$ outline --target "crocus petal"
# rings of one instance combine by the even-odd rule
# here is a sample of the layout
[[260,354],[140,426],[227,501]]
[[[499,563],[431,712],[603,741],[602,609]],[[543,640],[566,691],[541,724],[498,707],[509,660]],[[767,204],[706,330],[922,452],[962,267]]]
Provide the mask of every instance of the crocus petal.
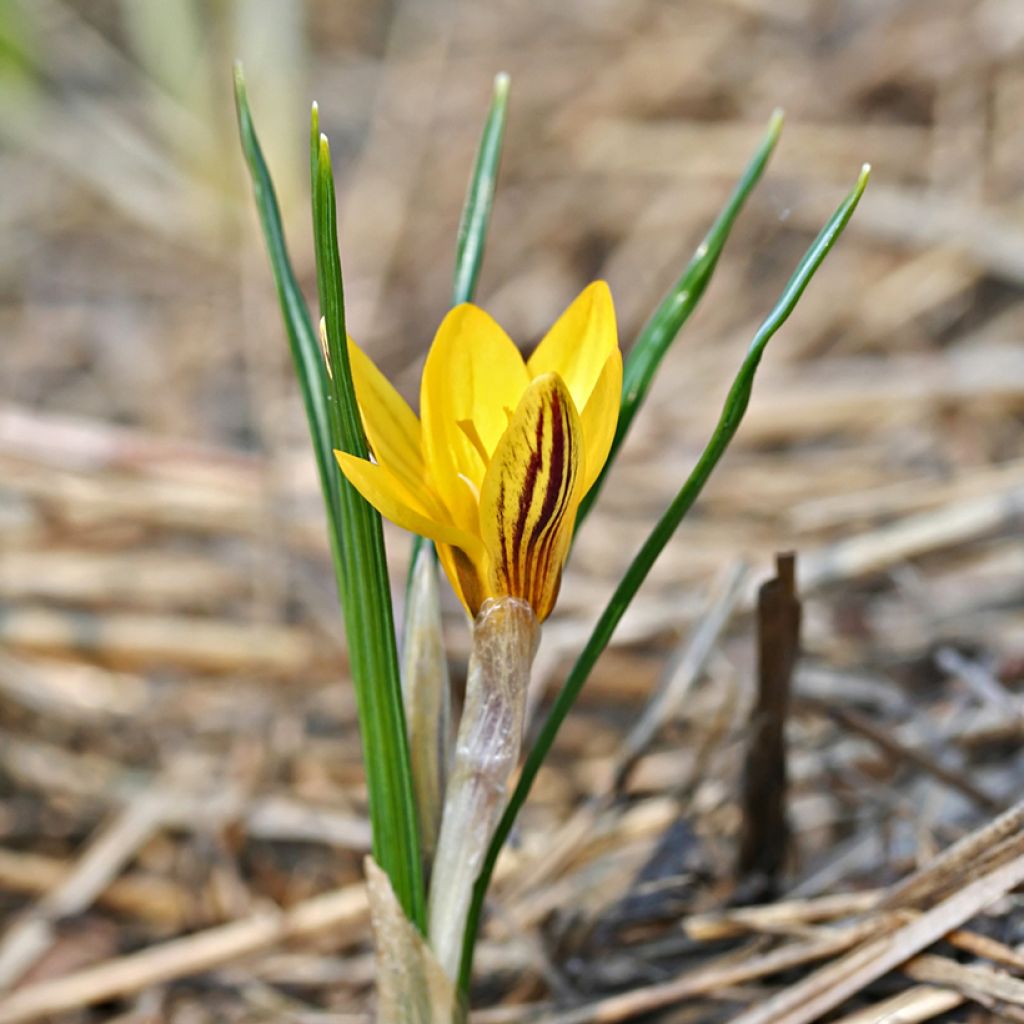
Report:
[[562,314],[539,344],[527,363],[530,376],[535,377],[548,372],[558,373],[565,382],[578,410],[584,409],[612,352],[618,350],[618,342],[615,313],[610,290],[604,281],[596,281],[586,287]]
[[422,433],[419,421],[408,404],[372,361],[350,338],[348,348],[356,397],[368,441],[377,462],[399,476],[406,485],[415,491],[422,487],[426,476],[422,447]]
[[547,373],[534,380],[523,395],[495,451],[483,483],[480,505],[480,532],[489,557],[489,588],[492,593],[522,597],[530,603],[540,621],[550,613],[558,592],[562,568],[569,549],[576,512],[579,503],[582,427],[568,387],[557,374]]
[[424,453],[436,488],[458,525],[469,532],[476,530],[479,491],[488,459],[508,425],[508,411],[515,408],[529,381],[523,359],[511,339],[487,313],[468,302],[450,310],[439,328],[425,364],[421,388],[421,407]]
[[586,494],[596,481],[607,460],[616,430],[621,403],[623,365],[620,351],[616,348],[608,359],[588,400],[580,415],[582,425],[584,448],[583,484],[581,490],[581,496]]
[[455,593],[472,618],[476,617],[484,601],[488,596],[486,578],[486,568],[487,560],[485,554],[475,560],[462,548],[441,543],[437,545],[437,551],[440,562]]
[[364,498],[386,518],[405,529],[435,541],[460,547],[470,552],[470,556],[480,560],[483,556],[483,549],[479,539],[459,529],[450,522],[433,516],[428,506],[408,491],[399,478],[385,467],[336,450],[335,456],[345,476]]

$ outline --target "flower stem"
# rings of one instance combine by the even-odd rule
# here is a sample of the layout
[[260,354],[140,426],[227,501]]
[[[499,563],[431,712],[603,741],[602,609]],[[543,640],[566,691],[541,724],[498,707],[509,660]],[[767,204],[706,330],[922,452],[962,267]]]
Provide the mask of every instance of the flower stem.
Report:
[[451,979],[457,977],[471,898],[485,855],[506,804],[509,779],[519,760],[529,675],[540,628],[530,605],[518,598],[501,598],[485,603],[474,624],[465,703],[459,729],[452,772],[445,795],[444,809],[428,902],[428,938],[440,964]]

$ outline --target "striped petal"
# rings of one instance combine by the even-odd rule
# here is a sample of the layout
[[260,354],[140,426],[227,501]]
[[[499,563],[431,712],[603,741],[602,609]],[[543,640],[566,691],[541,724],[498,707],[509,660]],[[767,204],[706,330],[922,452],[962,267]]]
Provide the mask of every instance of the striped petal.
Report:
[[618,342],[615,313],[610,290],[604,281],[596,281],[586,287],[562,314],[539,344],[526,365],[532,378],[550,372],[558,373],[565,382],[578,410],[584,409],[612,352],[618,350]]
[[581,413],[584,449],[585,455],[581,496],[586,494],[596,481],[607,460],[616,430],[621,403],[623,367],[621,353],[617,347],[608,359],[586,404]]
[[524,393],[494,454],[482,486],[480,509],[480,532],[489,557],[489,588],[493,594],[517,596],[529,601],[540,621],[549,614],[557,597],[563,564],[568,553],[577,508],[581,497],[582,427],[568,387],[557,374],[547,373],[534,380]]
[[476,530],[479,491],[488,461],[507,426],[510,413],[515,409],[529,381],[522,357],[511,339],[487,313],[472,304],[463,304],[450,311],[439,328],[425,364],[421,389],[421,408],[424,452],[435,486],[458,525],[469,532]]

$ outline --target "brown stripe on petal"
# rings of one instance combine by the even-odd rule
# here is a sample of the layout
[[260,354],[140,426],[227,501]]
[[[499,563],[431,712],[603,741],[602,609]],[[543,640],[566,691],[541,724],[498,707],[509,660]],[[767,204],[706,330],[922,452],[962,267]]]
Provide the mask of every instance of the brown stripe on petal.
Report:
[[481,493],[481,533],[491,557],[491,585],[495,593],[526,598],[541,620],[550,612],[557,594],[562,566],[569,548],[578,493],[581,434],[578,415],[564,383],[556,374],[547,374],[535,380],[526,392],[493,456]]
[[514,594],[521,597],[524,583],[522,548],[529,522],[531,509],[537,491],[538,477],[544,464],[544,429],[546,410],[541,405],[534,430],[534,447],[530,453],[523,482],[518,498],[518,513],[510,535],[512,543],[511,563],[513,567],[512,584]]
[[567,451],[568,441],[571,429],[567,410],[556,393],[558,417],[553,421],[552,455],[552,471],[546,505],[538,525],[544,524],[541,530],[536,531],[535,544],[538,548],[538,562],[542,567],[549,564],[553,545],[558,535],[557,528],[569,510],[563,505],[560,509],[556,503],[560,494],[571,494],[575,488],[578,460],[569,460]]
[[[552,551],[567,510],[567,499],[571,496],[574,468],[567,457],[566,445],[567,427],[564,407],[556,391],[552,396],[552,409],[550,437],[539,437],[547,460],[547,483],[539,512],[535,520],[528,548],[529,558],[526,568],[528,579],[528,591],[533,592],[538,602],[542,601],[544,588],[550,589]],[[560,564],[553,569],[560,576]]]

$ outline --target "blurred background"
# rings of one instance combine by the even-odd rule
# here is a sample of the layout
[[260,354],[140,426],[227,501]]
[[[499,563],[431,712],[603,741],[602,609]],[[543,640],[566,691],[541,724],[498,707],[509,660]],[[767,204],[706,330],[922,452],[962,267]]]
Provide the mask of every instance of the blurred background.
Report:
[[[243,59],[257,127],[277,184],[296,268],[308,292],[314,287],[307,191],[308,104],[316,98],[336,162],[349,329],[411,399],[429,340],[447,307],[460,206],[495,73],[511,74],[511,116],[479,300],[527,350],[587,281],[610,281],[624,349],[688,260],[756,147],[775,106],[787,111],[780,147],[730,239],[711,287],[669,356],[598,508],[583,530],[538,662],[539,693],[561,679],[621,572],[694,463],[750,338],[818,229],[869,160],[874,176],[853,222],[767,354],[748,417],[730,454],[644,588],[566,729],[502,875],[481,969],[484,1002],[563,998],[636,982],[588,973],[585,943],[564,921],[567,891],[575,914],[599,922],[682,822],[702,836],[685,846],[710,880],[683,900],[697,906],[724,880],[739,826],[736,793],[754,681],[750,597],[778,550],[798,552],[807,650],[797,685],[811,703],[792,723],[796,873],[822,890],[907,870],[925,833],[938,843],[968,818],[992,812],[1021,787],[1024,660],[1024,6],[1014,0],[582,0],[475,4],[453,0],[1,0],[0,30],[0,907],[10,928],[0,940],[0,987],[47,981],[173,937],[342,890],[356,900],[287,954],[270,941],[103,992],[101,1010],[65,1012],[67,1020],[321,1019],[362,1019],[370,970],[357,886],[368,835],[352,698],[305,423],[234,127],[230,63]],[[597,833],[569,835],[553,862],[544,843],[580,802],[605,792],[626,731],[657,687],[670,685],[692,625],[725,607],[722,640],[643,744],[622,799]],[[908,744],[925,744],[951,773],[973,780],[959,788],[813,710],[813,701],[850,701]],[[453,601],[448,616],[456,681],[463,673],[468,631]],[[409,541],[388,532],[395,579],[401,580]]]

